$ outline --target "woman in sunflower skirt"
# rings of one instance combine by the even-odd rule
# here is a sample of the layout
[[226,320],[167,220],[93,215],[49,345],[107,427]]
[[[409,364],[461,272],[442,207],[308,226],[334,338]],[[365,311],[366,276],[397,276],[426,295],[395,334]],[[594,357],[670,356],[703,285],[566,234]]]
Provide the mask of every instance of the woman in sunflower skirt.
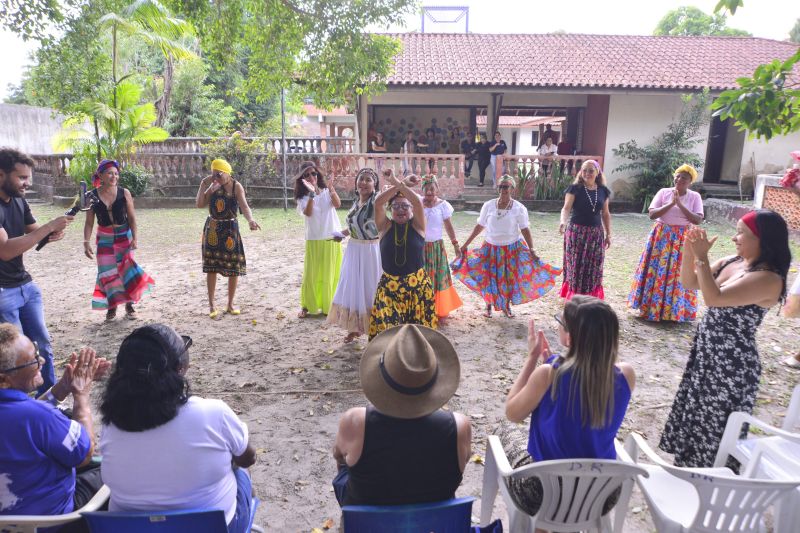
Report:
[[233,306],[233,302],[237,286],[238,277],[246,275],[246,259],[237,219],[240,208],[248,223],[252,232],[261,228],[254,219],[246,199],[243,186],[231,177],[232,169],[229,163],[222,159],[215,159],[211,165],[212,174],[201,181],[196,200],[197,208],[209,208],[209,214],[204,226],[202,240],[202,252],[203,270],[207,275],[207,284],[210,318],[217,319],[221,313],[215,306],[215,288],[218,274],[228,278],[228,300],[225,312],[232,315],[238,315],[242,312]]
[[295,180],[294,197],[297,203],[297,210],[304,217],[306,242],[303,266],[303,277],[300,296],[302,308],[297,317],[302,318],[321,312],[324,316],[328,314],[339,279],[342,260],[342,248],[340,243],[333,240],[334,236],[341,235],[341,225],[336,210],[342,204],[334,185],[334,180],[327,180],[313,162],[307,161],[302,163],[299,175]]
[[137,247],[137,226],[133,199],[129,191],[119,185],[119,163],[113,160],[102,160],[93,177],[94,190],[90,193],[95,199],[91,210],[87,211],[84,229],[84,253],[89,259],[93,258],[93,253],[90,243],[94,220],[98,222],[96,238],[98,273],[92,299],[92,308],[96,310],[106,310],[106,320],[112,320],[116,316],[117,306],[125,304],[126,318],[136,319],[134,304],[139,302],[142,296],[150,291],[155,282],[134,260],[133,252]]
[[[376,292],[369,323],[369,340],[388,328],[403,324],[414,323],[436,329],[438,321],[435,310],[433,286],[425,268],[424,253],[426,223],[422,201],[407,185],[396,178],[391,170],[387,169],[384,174],[391,186],[375,199],[375,221],[381,236],[380,243],[381,263],[383,271]],[[388,200],[392,219],[387,216],[384,205]],[[417,181],[415,176],[409,176],[407,180]]]
[[423,204],[426,224],[424,254],[425,268],[433,284],[436,314],[440,318],[446,317],[453,311],[461,306],[462,302],[452,282],[449,265],[442,235],[445,229],[453,247],[456,257],[460,257],[460,249],[453,226],[450,220],[454,210],[450,203],[438,197],[439,186],[436,177],[432,175],[422,179]]
[[[461,248],[462,257],[453,262],[453,274],[471,290],[479,294],[486,304],[485,317],[491,317],[493,309],[500,310],[508,317],[512,317],[511,304],[520,305],[542,297],[554,287],[556,277],[561,274],[561,269],[542,262],[533,249],[527,208],[511,197],[516,181],[510,176],[504,175],[498,183],[499,197],[483,204],[476,226]],[[479,248],[468,253],[468,245],[485,229],[485,243]]]
[[697,176],[697,171],[686,163],[675,170],[673,177],[674,187],[660,189],[649,206],[649,216],[656,221],[650,233],[636,270],[628,299],[629,307],[639,310],[639,317],[651,321],[666,321],[687,322],[696,319],[697,301],[697,290],[687,289],[679,282],[685,236],[688,228],[701,223],[704,217],[702,198],[697,192],[688,189]]

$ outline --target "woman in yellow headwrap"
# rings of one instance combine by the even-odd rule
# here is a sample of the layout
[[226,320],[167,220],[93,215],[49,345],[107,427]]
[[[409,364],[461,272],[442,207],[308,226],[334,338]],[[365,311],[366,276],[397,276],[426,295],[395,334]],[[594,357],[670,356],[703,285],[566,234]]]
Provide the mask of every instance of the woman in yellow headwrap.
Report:
[[651,321],[672,321],[683,322],[695,320],[697,303],[697,291],[684,288],[680,281],[680,274],[685,234],[689,226],[701,224],[704,215],[702,199],[698,193],[689,189],[690,184],[696,180],[697,172],[691,165],[685,164],[677,168],[673,175],[673,187],[662,188],[654,197],[649,207],[649,217],[656,221],[650,233],[636,271],[628,299],[629,307],[639,310],[639,317]]
[[232,169],[229,163],[222,159],[215,159],[211,164],[212,175],[202,179],[196,198],[197,208],[209,207],[209,215],[204,225],[202,245],[203,272],[207,273],[207,284],[210,313],[210,318],[215,319],[220,313],[214,302],[217,274],[228,278],[228,301],[225,312],[234,315],[239,315],[241,311],[233,306],[238,277],[246,274],[246,259],[237,219],[240,208],[248,222],[251,231],[260,229],[252,214],[246,199],[243,186],[231,177]]

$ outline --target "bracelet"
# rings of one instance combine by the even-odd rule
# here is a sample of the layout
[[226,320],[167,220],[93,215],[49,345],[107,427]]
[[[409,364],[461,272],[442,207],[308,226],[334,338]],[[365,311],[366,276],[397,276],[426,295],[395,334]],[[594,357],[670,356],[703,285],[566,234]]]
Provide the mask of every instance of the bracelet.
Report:
[[705,266],[706,262],[699,259],[695,259],[694,261],[694,265],[697,267]]
[[310,191],[308,195],[310,199],[311,199],[315,198],[316,194],[314,191]]

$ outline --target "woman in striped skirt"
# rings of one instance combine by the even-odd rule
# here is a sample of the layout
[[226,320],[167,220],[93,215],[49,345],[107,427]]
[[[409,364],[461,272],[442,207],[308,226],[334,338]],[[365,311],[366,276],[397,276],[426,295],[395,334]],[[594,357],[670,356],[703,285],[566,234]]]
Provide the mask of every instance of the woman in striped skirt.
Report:
[[450,220],[454,211],[450,203],[438,197],[439,188],[436,176],[430,175],[422,179],[423,205],[426,223],[424,254],[425,268],[433,284],[436,314],[440,319],[448,316],[450,312],[460,307],[462,302],[452,282],[451,274],[443,239],[443,228],[446,232],[454,249],[455,256],[460,258],[459,244],[452,224]]
[[112,320],[116,315],[117,306],[125,304],[126,318],[135,320],[136,316],[134,306],[154,284],[154,280],[144,272],[133,259],[133,252],[137,247],[137,229],[133,198],[128,190],[119,186],[119,165],[117,161],[103,159],[93,177],[93,184],[95,188],[91,193],[97,200],[87,213],[84,229],[84,253],[91,260],[94,256],[90,242],[95,218],[97,218],[98,226],[96,238],[98,274],[92,300],[92,309],[106,310],[106,320]]

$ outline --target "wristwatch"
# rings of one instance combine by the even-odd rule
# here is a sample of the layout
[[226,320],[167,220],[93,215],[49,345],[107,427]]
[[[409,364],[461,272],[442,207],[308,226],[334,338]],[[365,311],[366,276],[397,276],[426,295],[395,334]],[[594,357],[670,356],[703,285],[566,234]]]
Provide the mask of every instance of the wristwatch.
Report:
[[309,194],[309,198],[313,199],[314,197],[315,199],[316,193],[314,191],[310,191]]

